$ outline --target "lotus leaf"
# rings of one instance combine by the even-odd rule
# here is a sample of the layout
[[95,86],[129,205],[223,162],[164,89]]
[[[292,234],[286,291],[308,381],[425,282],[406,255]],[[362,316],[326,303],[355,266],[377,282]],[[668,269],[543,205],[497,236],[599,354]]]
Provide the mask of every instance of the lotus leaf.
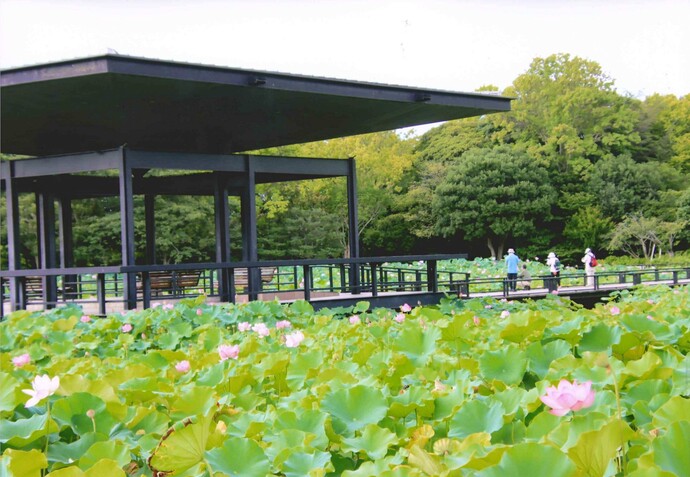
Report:
[[204,458],[207,442],[211,431],[212,415],[199,417],[187,418],[170,428],[161,439],[158,446],[148,459],[148,465],[155,472],[167,472],[172,476],[177,475],[198,464]]
[[533,443],[524,443],[516,445],[505,451],[499,463],[474,474],[478,477],[532,476],[544,476],[549,475],[563,477],[577,476],[577,469],[574,463],[561,451],[555,447]]
[[455,438],[463,438],[475,433],[484,432],[491,433],[496,431],[503,427],[504,422],[503,418],[504,412],[503,406],[499,401],[491,400],[484,401],[476,399],[467,402],[455,413],[451,419],[448,433],[448,437]]
[[660,468],[679,476],[685,476],[690,475],[690,452],[688,452],[688,443],[690,443],[690,423],[688,420],[680,421],[680,420],[671,424],[668,429],[667,433],[659,437],[653,441],[652,446],[654,450],[654,461]]
[[515,385],[521,382],[527,366],[527,360],[526,353],[512,345],[508,345],[502,349],[495,351],[486,351],[479,359],[480,370],[484,378],[488,380],[497,380],[509,385]]
[[269,474],[270,464],[264,452],[256,442],[250,439],[234,437],[229,437],[223,445],[223,446],[209,451],[205,453],[205,459],[215,475],[219,472],[226,476],[235,477],[264,477]]
[[350,452],[363,452],[374,460],[383,458],[387,453],[390,446],[394,443],[398,442],[398,437],[388,429],[382,428],[374,424],[368,424],[361,432],[359,436],[350,438],[345,438],[342,440],[343,444],[343,450]]
[[381,391],[377,389],[361,385],[337,390],[328,394],[322,402],[322,408],[334,418],[333,425],[337,432],[346,432],[351,433],[364,427],[368,424],[375,424],[385,417],[388,407],[386,400]]

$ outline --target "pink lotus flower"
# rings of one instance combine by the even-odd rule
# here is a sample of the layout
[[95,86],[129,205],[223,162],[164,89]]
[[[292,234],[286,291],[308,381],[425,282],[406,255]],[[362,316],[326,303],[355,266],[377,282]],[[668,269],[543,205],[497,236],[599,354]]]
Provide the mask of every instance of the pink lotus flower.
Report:
[[507,310],[503,310],[500,315],[500,318],[504,319],[510,316],[510,312]]
[[285,335],[285,343],[286,347],[290,348],[294,348],[299,346],[304,339],[304,335],[301,331],[298,331]]
[[200,309],[197,309],[196,312],[197,316],[201,316],[203,313],[204,312]]
[[166,304],[162,306],[163,310],[170,310],[174,309],[174,305],[170,304]]
[[268,336],[270,332],[266,325],[263,323],[256,323],[258,324],[253,325],[251,329],[258,334],[263,337]]
[[239,354],[239,345],[225,345],[223,344],[218,347],[218,351],[220,356],[221,361],[224,361],[228,359],[237,359]]
[[91,322],[91,317],[88,315],[83,315],[80,319],[81,322],[83,323],[87,323]]
[[474,315],[473,320],[474,324],[479,327],[480,321],[479,317],[475,316]]
[[283,320],[276,322],[276,329],[282,329],[291,327],[291,325],[290,321],[286,320]]
[[614,315],[619,315],[620,313],[620,309],[618,307],[614,306],[612,306],[610,310],[611,314]]
[[656,304],[655,303],[653,299],[648,299],[647,301],[648,303],[654,305],[652,304]]
[[132,331],[132,325],[128,323],[126,323],[121,327],[121,331],[124,333],[128,333]]
[[651,321],[655,321],[653,316],[649,315],[648,314],[646,318]]
[[179,362],[175,365],[176,372],[177,371],[181,373],[187,373],[191,368],[190,364],[188,360],[184,360]]
[[244,332],[247,331],[251,330],[252,327],[250,323],[248,322],[240,322],[238,325],[238,331]]
[[552,290],[551,293],[553,295],[557,295],[559,294],[558,290]]
[[483,308],[487,309],[491,309],[494,307],[491,305],[485,305],[485,307]]
[[87,417],[90,419],[94,419],[96,414],[96,411],[93,409],[88,409],[86,413]]
[[412,309],[410,305],[406,303],[400,307],[401,312],[405,313],[409,313]]
[[590,381],[580,384],[575,379],[572,384],[568,381],[563,379],[559,382],[558,387],[553,386],[546,388],[546,395],[539,397],[543,403],[551,408],[550,413],[557,416],[563,416],[569,412],[589,407],[594,403],[595,393],[591,388],[592,382]]
[[358,315],[354,315],[349,318],[349,322],[352,324],[359,324],[361,321],[360,317]]
[[12,362],[15,367],[18,368],[22,367],[30,363],[31,361],[30,354],[26,353],[13,358],[12,357]]
[[59,387],[60,383],[59,377],[55,377],[51,379],[48,375],[44,375],[40,376],[36,376],[32,383],[32,389],[24,389],[21,391],[32,397],[25,404],[26,409],[39,403],[43,399],[54,394]]
[[405,320],[405,315],[402,313],[398,313],[394,318],[395,321],[399,323],[403,323]]

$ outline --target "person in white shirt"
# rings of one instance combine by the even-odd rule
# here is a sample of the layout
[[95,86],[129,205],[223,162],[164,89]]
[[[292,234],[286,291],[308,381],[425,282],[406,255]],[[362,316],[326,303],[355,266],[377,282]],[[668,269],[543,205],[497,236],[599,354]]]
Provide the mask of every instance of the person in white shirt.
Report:
[[549,267],[551,274],[556,280],[556,286],[560,286],[560,261],[553,251],[548,254],[546,263]]
[[585,267],[585,271],[586,277],[585,282],[585,286],[594,286],[594,272],[595,268],[592,266],[592,262],[594,255],[590,248],[586,248],[585,253],[581,260]]

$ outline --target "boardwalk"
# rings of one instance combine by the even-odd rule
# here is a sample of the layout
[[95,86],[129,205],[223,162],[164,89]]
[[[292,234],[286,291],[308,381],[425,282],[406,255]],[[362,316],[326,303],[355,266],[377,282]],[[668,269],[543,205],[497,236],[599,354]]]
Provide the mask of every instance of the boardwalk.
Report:
[[[382,280],[372,285],[371,281],[364,280],[360,285],[361,293],[341,292],[339,287],[331,285],[329,289],[310,287],[306,294],[304,289],[263,291],[257,295],[258,300],[290,303],[308,297],[315,309],[352,306],[361,301],[368,301],[371,307],[383,307],[396,308],[405,303],[412,305],[421,304],[435,304],[447,296],[457,296],[464,299],[477,298],[512,299],[518,300],[543,298],[554,293],[554,282],[548,277],[533,277],[533,289],[511,291],[504,279],[476,279],[448,280],[441,272],[434,283],[429,283],[428,277],[415,275],[417,281],[394,282]],[[563,284],[555,293],[587,306],[591,306],[614,291],[629,289],[638,286],[652,286],[659,285],[676,286],[690,284],[690,267],[663,269],[645,269],[597,274],[595,286],[584,286],[584,275],[562,275],[561,280]],[[79,305],[86,314],[99,314],[99,307],[95,300],[76,299],[57,304],[61,306],[70,304]],[[151,307],[177,303],[182,299],[200,295],[199,289],[196,294],[190,293],[182,297],[166,295],[151,299]],[[107,300],[107,313],[126,312],[123,301],[114,297]],[[38,311],[44,309],[43,303],[37,302],[26,305],[29,311]],[[220,303],[219,297],[210,293],[205,300],[209,303]],[[248,302],[248,294],[237,294],[236,302]],[[4,302],[4,314],[10,313],[9,303]],[[143,303],[139,302],[137,310],[143,309]]]

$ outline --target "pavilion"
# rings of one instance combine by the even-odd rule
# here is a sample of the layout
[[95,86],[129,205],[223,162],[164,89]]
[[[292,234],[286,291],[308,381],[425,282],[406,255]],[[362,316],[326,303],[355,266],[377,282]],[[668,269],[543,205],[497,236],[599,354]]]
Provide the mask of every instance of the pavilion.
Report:
[[[327,159],[263,156],[241,152],[271,147],[366,133],[510,110],[510,98],[492,95],[454,92],[156,60],[111,54],[4,70],[0,74],[2,153],[30,157],[0,162],[0,186],[6,198],[8,268],[0,271],[0,278],[9,281],[9,299],[12,311],[23,307],[24,278],[40,275],[46,307],[57,303],[57,276],[85,272],[73,267],[72,200],[105,196],[119,196],[121,223],[121,270],[124,274],[124,301],[127,309],[136,308],[137,294],[134,265],[148,265],[155,271],[155,197],[159,195],[207,195],[215,197],[215,265],[230,263],[229,196],[241,197],[242,263],[258,262],[255,192],[256,184],[330,177],[346,177],[351,258],[359,258],[355,159]],[[18,196],[23,193],[35,194],[40,264],[38,270],[21,270]],[[135,264],[133,195],[145,196],[146,264]],[[222,274],[218,283],[220,299],[231,300],[234,295],[233,280]],[[151,170],[187,171],[178,175],[156,176]],[[260,275],[250,268],[250,283],[258,286]],[[95,267],[92,272],[113,271],[113,267]],[[117,171],[112,176],[91,174],[100,171]]]

